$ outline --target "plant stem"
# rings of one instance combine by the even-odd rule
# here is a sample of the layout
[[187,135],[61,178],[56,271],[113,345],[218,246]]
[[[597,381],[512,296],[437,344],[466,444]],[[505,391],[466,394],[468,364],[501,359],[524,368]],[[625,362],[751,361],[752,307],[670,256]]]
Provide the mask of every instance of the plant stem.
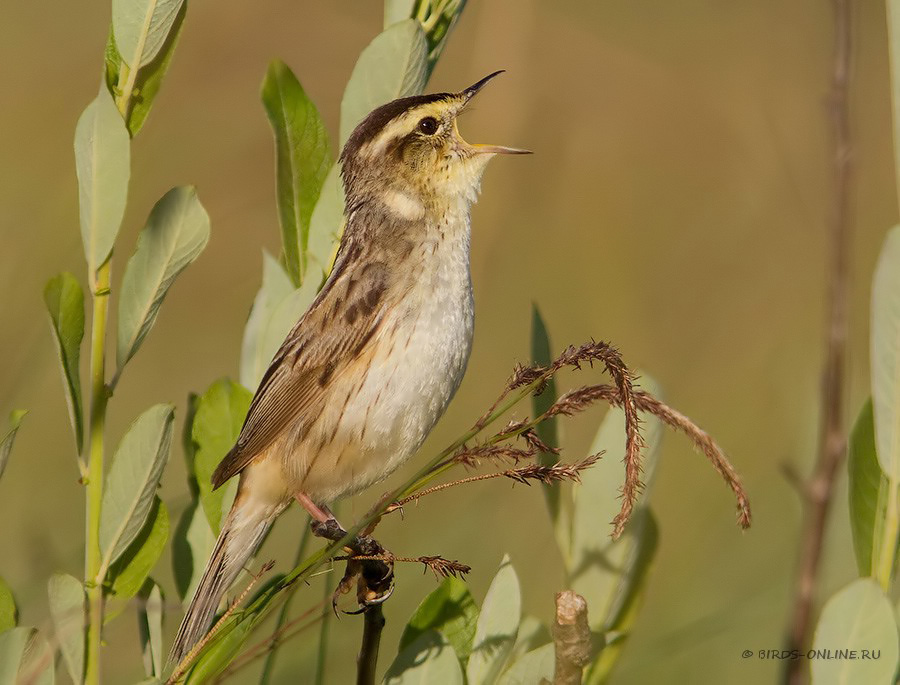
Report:
[[[260,685],[268,685],[274,670],[276,655],[281,643],[279,636],[287,620],[292,599],[299,585],[294,585],[287,591],[287,595],[279,614],[273,634],[273,638],[267,654],[260,680]],[[293,566],[297,567],[302,560],[311,535],[311,528],[306,525],[296,553]]]
[[[821,427],[816,467],[808,486],[806,521],[801,540],[801,550],[793,611],[788,638],[788,649],[805,651],[809,640],[812,612],[828,514],[837,474],[846,454],[846,437],[843,424],[844,406],[844,375],[848,329],[848,256],[850,239],[849,198],[851,150],[848,101],[851,40],[849,0],[833,0],[834,19],[833,69],[829,111],[833,132],[833,156],[832,160],[833,200],[830,230],[831,263],[829,273],[828,309],[829,316],[826,340],[826,359],[823,375],[821,399],[822,404]],[[804,660],[786,660],[785,680],[791,684],[805,681]]]
[[[85,674],[85,685],[100,685],[100,650],[102,638],[103,612],[103,577],[99,533],[103,492],[106,407],[112,390],[105,384],[106,333],[111,281],[111,269],[112,255],[93,273],[93,304],[91,349],[91,412],[89,430],[89,461],[87,467],[86,515],[85,583],[88,603],[88,617]],[[115,103],[127,126],[129,108],[131,100],[130,91],[122,91],[124,63],[120,68],[118,87],[120,91],[115,98]],[[133,78],[130,82],[133,89]]]
[[364,627],[361,647],[358,659],[357,685],[374,685],[375,681],[378,655],[381,636],[385,623],[382,606],[381,604],[377,604],[364,611]]
[[104,433],[107,401],[108,397],[105,382],[105,348],[111,266],[109,258],[97,271],[94,285],[91,348],[91,411],[89,429],[89,461],[87,465],[85,577],[89,607],[85,680],[88,685],[100,685],[100,666],[99,659],[103,613],[103,600],[102,579],[96,580],[101,564],[101,552],[99,542],[99,533],[103,487]]

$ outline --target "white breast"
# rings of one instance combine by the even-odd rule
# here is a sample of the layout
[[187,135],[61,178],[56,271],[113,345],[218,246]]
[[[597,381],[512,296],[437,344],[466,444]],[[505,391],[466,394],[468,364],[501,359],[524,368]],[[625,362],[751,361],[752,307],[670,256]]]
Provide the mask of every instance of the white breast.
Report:
[[[467,220],[464,226],[445,226],[443,237],[438,229],[434,233],[434,240],[423,244],[423,260],[411,260],[419,266],[412,278],[413,287],[399,305],[394,307],[380,328],[374,357],[361,386],[347,390],[347,401],[339,415],[323,416],[317,425],[334,425],[331,418],[339,422],[339,428],[323,451],[315,456],[303,478],[301,488],[315,500],[325,502],[358,491],[387,476],[415,452],[443,413],[462,379],[471,349],[474,323],[474,309],[469,268],[469,236]],[[316,436],[311,435],[307,444],[316,444]]]

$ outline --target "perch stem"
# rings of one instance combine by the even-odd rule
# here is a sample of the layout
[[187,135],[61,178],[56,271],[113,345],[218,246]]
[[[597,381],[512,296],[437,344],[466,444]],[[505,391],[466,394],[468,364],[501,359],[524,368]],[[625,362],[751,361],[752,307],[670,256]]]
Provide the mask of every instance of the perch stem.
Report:
[[99,537],[102,498],[103,494],[104,432],[108,394],[105,384],[105,347],[110,281],[110,259],[97,270],[92,294],[93,305],[91,351],[91,408],[89,430],[89,461],[87,465],[85,577],[88,605],[88,620],[85,682],[89,685],[98,685],[100,681],[100,665],[99,660],[103,614],[103,597],[102,580],[97,578],[102,564]]
[[378,655],[380,641],[385,622],[382,605],[376,604],[367,609],[364,614],[364,625],[361,648],[358,659],[357,685],[374,685],[375,681]]

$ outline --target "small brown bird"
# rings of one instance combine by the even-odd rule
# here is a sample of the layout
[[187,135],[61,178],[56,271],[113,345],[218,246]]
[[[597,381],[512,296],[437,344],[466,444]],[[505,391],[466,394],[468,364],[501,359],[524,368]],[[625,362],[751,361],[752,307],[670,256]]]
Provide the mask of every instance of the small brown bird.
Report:
[[327,506],[333,500],[359,491],[388,476],[418,449],[448,404],[462,380],[472,344],[474,313],[469,264],[470,214],[487,161],[496,154],[520,154],[527,150],[465,143],[458,133],[457,117],[494,73],[462,91],[401,98],[375,109],[354,129],[341,154],[347,221],[332,272],[312,305],[296,324],[273,359],[256,392],[238,440],[212,476],[215,488],[240,474],[238,493],[176,637],[171,658],[179,661],[207,632],[222,598],[277,517],[295,498],[318,524],[337,526]]

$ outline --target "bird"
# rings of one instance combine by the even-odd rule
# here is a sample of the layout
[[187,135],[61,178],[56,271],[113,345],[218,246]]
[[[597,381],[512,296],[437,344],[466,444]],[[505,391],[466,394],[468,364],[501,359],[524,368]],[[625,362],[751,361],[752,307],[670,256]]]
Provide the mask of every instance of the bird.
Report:
[[260,382],[237,440],[211,477],[215,488],[238,475],[237,493],[174,641],[169,661],[179,662],[208,632],[223,596],[262,541],[275,519],[295,500],[310,514],[314,532],[342,531],[327,505],[386,478],[417,451],[451,401],[464,375],[473,342],[474,306],[470,267],[470,209],[476,200],[487,161],[499,154],[528,154],[524,149],[467,143],[458,132],[457,119],[484,85],[503,71],[497,71],[459,92],[405,96],[373,109],[355,128],[340,153],[346,223],[331,271],[316,298],[285,338]]

